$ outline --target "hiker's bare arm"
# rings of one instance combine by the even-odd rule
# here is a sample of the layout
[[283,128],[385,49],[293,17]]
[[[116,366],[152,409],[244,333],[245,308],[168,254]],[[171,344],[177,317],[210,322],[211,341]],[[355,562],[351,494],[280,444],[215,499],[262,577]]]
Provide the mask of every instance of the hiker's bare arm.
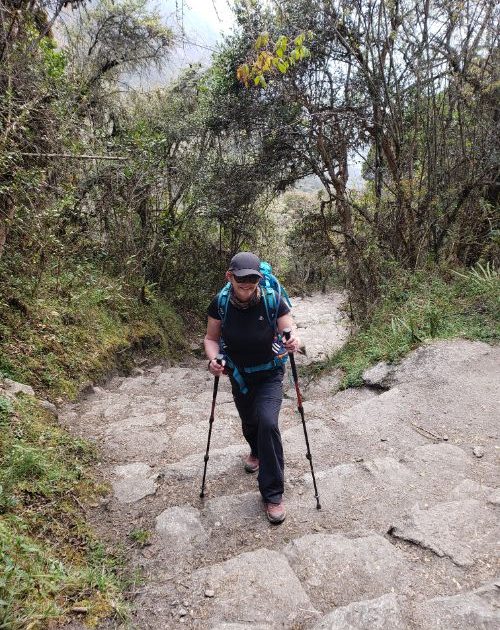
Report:
[[291,314],[287,313],[277,319],[278,332],[283,332],[286,328],[291,329],[291,334],[290,338],[286,341],[283,337],[283,342],[286,348],[290,352],[295,352],[299,350],[300,344],[300,340],[296,334],[296,327]]
[[219,353],[219,342],[221,331],[221,320],[216,319],[208,316],[207,331],[204,340],[204,346],[206,355],[211,361],[209,365],[209,369],[212,374],[219,376],[222,374],[224,367],[217,364],[214,359]]

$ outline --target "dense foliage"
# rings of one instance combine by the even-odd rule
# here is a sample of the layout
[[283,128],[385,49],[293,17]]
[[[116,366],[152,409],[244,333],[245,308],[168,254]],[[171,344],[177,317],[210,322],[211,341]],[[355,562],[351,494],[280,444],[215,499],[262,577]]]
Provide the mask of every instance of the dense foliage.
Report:
[[[378,0],[320,1],[287,0],[279,3],[252,3],[252,10],[240,8],[239,16],[245,40],[253,33],[252,43],[240,58],[239,75],[243,86],[249,84],[244,69],[250,69],[257,87],[252,88],[255,100],[284,103],[297,112],[294,120],[289,123],[285,139],[290,153],[321,180],[326,196],[318,211],[325,219],[326,241],[332,241],[332,250],[346,265],[346,277],[358,318],[364,318],[380,293],[380,288],[395,262],[408,270],[420,268],[431,262],[470,266],[482,258],[493,260],[498,253],[498,232],[494,217],[499,195],[498,146],[498,8],[492,0],[468,2],[415,2]],[[364,174],[370,185],[363,196],[349,190],[350,165],[355,154],[364,157]],[[295,63],[284,69],[278,65],[292,47]],[[306,54],[299,55],[296,47],[303,44],[304,33],[308,33]]]

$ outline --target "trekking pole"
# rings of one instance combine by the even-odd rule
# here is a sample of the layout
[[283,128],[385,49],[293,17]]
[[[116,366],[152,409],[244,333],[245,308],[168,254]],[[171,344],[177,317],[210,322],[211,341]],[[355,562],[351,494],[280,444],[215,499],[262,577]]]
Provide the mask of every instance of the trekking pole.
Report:
[[[301,416],[307,450],[306,457],[309,461],[310,465],[314,488],[316,501],[317,502],[316,509],[321,509],[314,471],[311,453],[309,443],[302,402],[302,398],[298,383],[298,378],[294,355],[293,352],[289,352],[290,361],[297,397],[298,409]],[[283,335],[287,341],[291,337],[291,329],[288,328],[283,330]]]
[[[217,394],[219,382],[219,376],[215,376],[214,379],[213,395],[212,402],[211,413],[209,421],[209,429],[207,445],[206,452],[204,458],[204,469],[202,485],[200,495],[202,499],[204,496],[205,484],[207,468],[207,464],[209,459],[209,452],[212,429],[213,424],[214,420],[214,415],[215,405]],[[218,354],[216,358],[217,363],[220,365],[222,364],[223,354]]]

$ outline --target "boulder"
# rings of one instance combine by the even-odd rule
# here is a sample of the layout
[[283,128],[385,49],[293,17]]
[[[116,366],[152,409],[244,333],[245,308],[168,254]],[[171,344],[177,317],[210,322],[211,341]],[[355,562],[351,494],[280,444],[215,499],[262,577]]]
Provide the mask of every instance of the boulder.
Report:
[[4,378],[1,383],[0,389],[4,391],[7,396],[15,396],[19,393],[23,393],[28,395],[35,396],[35,393],[32,387],[15,381],[8,378]]
[[379,362],[374,366],[364,371],[362,376],[364,384],[369,387],[375,387],[383,389],[387,389],[391,387],[392,383],[392,379],[391,378],[395,367],[385,362]]

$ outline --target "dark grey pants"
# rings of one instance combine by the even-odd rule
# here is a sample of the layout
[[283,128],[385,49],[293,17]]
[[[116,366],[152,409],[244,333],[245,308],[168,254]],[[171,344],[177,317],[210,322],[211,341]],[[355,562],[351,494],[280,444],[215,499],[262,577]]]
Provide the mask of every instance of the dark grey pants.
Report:
[[243,435],[250,446],[251,453],[259,459],[258,484],[264,501],[277,504],[281,502],[284,486],[284,461],[281,437],[278,425],[279,414],[283,396],[283,389],[282,385],[284,369],[280,367],[276,370],[245,375],[245,382],[249,390],[247,394],[242,394],[237,384],[231,379],[233,397],[242,422]]

